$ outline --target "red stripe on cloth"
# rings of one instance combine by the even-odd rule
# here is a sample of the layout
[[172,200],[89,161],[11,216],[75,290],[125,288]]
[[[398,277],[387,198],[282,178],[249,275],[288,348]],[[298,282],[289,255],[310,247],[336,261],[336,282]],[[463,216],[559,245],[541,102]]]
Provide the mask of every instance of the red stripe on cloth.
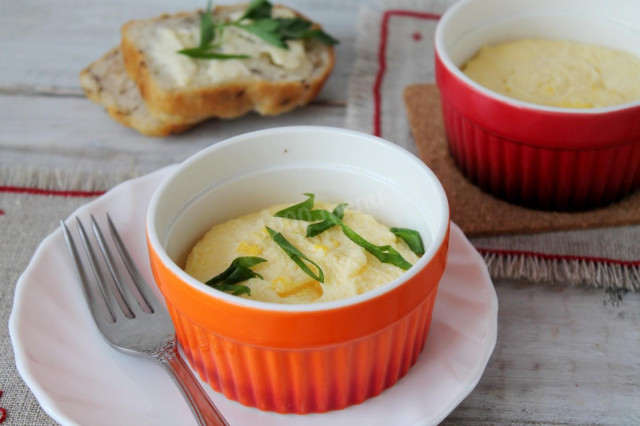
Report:
[[380,37],[378,55],[378,63],[379,67],[373,87],[374,108],[373,127],[373,134],[380,137],[382,133],[381,124],[381,101],[381,89],[387,66],[386,61],[386,55],[389,27],[389,19],[394,16],[415,18],[420,19],[436,20],[440,19],[440,15],[406,10],[388,10],[384,12],[381,23]]
[[14,193],[36,195],[66,197],[83,197],[88,198],[103,195],[106,191],[91,191],[69,190],[50,190],[35,188],[24,187],[8,186],[0,186],[0,193]]
[[475,247],[477,251],[483,254],[495,254],[505,256],[524,256],[537,258],[547,260],[555,260],[578,261],[604,263],[628,267],[640,267],[640,260],[628,261],[608,258],[570,255],[551,254],[538,252],[515,250],[492,249]]

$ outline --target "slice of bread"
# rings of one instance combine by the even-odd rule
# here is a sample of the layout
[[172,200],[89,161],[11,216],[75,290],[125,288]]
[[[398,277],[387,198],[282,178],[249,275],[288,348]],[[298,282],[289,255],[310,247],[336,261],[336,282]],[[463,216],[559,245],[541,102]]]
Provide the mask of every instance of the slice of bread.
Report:
[[157,116],[151,115],[135,83],[129,77],[126,73],[120,46],[112,49],[81,72],[80,77],[80,83],[87,97],[91,100],[103,106],[111,117],[125,126],[131,127],[145,135],[161,137],[180,132],[185,130],[207,117],[194,118],[174,117],[166,114]]
[[[297,42],[303,47],[306,60],[296,69],[276,64],[272,56],[262,53],[246,59],[220,60],[192,59],[175,52],[181,48],[193,47],[199,44],[200,10],[192,13],[181,13],[161,16],[154,19],[131,21],[122,27],[122,52],[127,73],[137,84],[151,114],[157,118],[167,114],[174,117],[209,117],[234,118],[253,110],[262,115],[276,115],[306,104],[316,97],[334,66],[334,49],[313,39]],[[213,12],[214,21],[235,19],[246,9],[247,5],[217,6]],[[185,36],[189,41],[172,50],[159,45],[163,31]],[[302,16],[290,9],[276,5],[274,9],[274,16]],[[217,67],[227,67],[227,61],[234,61],[233,66],[237,70],[226,77],[216,71]],[[257,37],[242,30],[236,30],[245,33],[240,35],[244,42],[255,43]],[[184,80],[182,74],[176,74],[176,63],[190,72]]]

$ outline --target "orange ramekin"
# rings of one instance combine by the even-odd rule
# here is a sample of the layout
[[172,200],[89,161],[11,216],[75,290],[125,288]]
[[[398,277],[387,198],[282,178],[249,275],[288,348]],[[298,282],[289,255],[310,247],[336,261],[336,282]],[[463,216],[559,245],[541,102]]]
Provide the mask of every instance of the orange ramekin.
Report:
[[[407,373],[424,347],[439,282],[446,264],[449,233],[449,211],[445,194],[435,175],[419,160],[399,147],[372,136],[340,129],[304,126],[264,130],[236,137],[217,144],[188,159],[158,188],[150,204],[147,219],[147,238],[153,274],[166,301],[181,345],[192,366],[213,389],[242,404],[269,411],[300,414],[340,409],[379,394]],[[355,297],[331,302],[291,305],[262,302],[234,296],[212,289],[186,274],[181,267],[192,246],[212,225],[274,204],[296,202],[304,192],[313,192],[324,201],[346,201],[356,208],[370,213],[389,226],[404,226],[419,230],[425,241],[426,253],[401,277],[376,289]]]
[[492,195],[514,203],[545,210],[581,210],[602,206],[618,200],[640,188],[640,100],[621,105],[599,108],[563,108],[538,105],[510,98],[489,90],[467,77],[460,69],[483,46],[525,38],[565,39],[627,51],[640,55],[640,2],[633,0],[613,0],[606,2],[571,0],[463,0],[447,10],[438,24],[435,41],[436,79],[440,90],[445,128],[451,154],[457,166],[468,179]]

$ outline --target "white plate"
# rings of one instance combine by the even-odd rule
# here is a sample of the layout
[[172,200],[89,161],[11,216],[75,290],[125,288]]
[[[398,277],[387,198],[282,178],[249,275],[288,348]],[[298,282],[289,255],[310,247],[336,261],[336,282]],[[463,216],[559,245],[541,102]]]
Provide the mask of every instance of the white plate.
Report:
[[[18,282],[9,326],[18,370],[46,412],[61,424],[122,425],[186,425],[195,423],[180,394],[164,371],[150,361],[121,354],[108,346],[99,334],[84,300],[66,249],[62,233],[59,229],[44,240]],[[456,225],[452,224],[448,264],[438,292],[429,336],[424,351],[406,376],[391,388],[359,405],[338,411],[303,416],[274,414],[243,406],[210,390],[211,397],[232,425],[351,425],[355,423],[371,425],[424,425],[439,423],[470,393],[480,379],[495,345],[497,333],[497,297],[483,261]],[[139,265],[148,264],[144,227],[146,209],[153,191],[170,171],[171,167],[122,184],[73,213],[85,219],[91,212],[101,221],[106,211],[110,213]],[[151,281],[151,271],[144,270],[145,276]]]

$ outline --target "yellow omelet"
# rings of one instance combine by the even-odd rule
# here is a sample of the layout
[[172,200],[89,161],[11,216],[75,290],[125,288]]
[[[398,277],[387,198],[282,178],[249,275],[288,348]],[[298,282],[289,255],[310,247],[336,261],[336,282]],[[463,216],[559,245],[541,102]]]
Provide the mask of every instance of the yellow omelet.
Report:
[[627,52],[566,40],[523,39],[484,47],[460,69],[470,78],[484,87],[509,97],[540,105],[571,108],[586,108],[605,107],[627,103],[640,99],[640,57]]
[[[391,264],[383,263],[345,236],[340,227],[335,226],[314,237],[306,237],[306,229],[310,222],[274,217],[275,213],[289,206],[285,205],[276,205],[256,213],[251,214],[216,225],[194,246],[187,259],[185,271],[196,279],[204,282],[221,273],[239,256],[256,256],[267,260],[251,268],[264,278],[252,278],[242,283],[251,289],[250,299],[279,303],[309,303],[339,300],[361,294],[389,282],[403,274],[404,270]],[[401,239],[396,237],[386,226],[378,222],[370,215],[346,208],[343,219],[345,224],[371,243],[378,245],[391,245],[409,262],[414,265],[418,258]],[[271,237],[265,227],[269,227],[280,233],[292,244],[320,267],[324,273],[324,283],[319,283],[300,269]],[[314,208],[332,211],[335,205],[316,201]]]

